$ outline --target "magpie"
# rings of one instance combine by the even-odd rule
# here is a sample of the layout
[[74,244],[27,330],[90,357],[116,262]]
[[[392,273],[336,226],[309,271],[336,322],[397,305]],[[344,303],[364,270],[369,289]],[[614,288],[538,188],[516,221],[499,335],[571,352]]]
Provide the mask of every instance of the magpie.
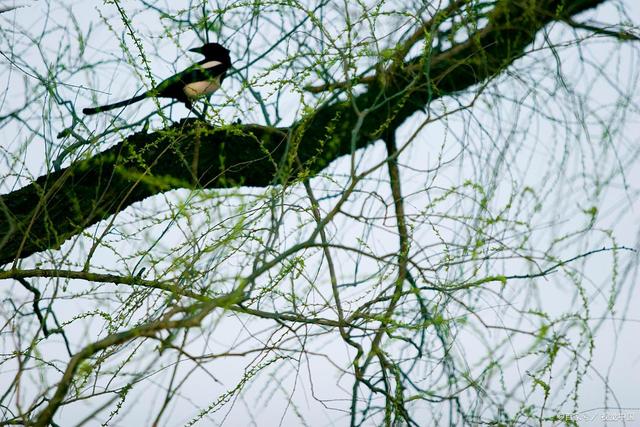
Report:
[[231,64],[229,50],[217,43],[208,43],[203,46],[191,49],[189,51],[202,54],[204,59],[173,76],[163,81],[155,87],[137,96],[118,102],[97,107],[83,109],[84,115],[91,115],[101,112],[127,106],[149,97],[171,98],[184,103],[188,109],[192,110],[192,102],[198,98],[209,95],[218,90]]

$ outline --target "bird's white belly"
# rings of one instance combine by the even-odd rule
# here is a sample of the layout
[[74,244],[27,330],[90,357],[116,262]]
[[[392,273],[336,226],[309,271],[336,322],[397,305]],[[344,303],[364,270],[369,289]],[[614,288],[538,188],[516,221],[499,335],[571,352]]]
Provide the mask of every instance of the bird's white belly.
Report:
[[220,88],[220,81],[219,77],[213,80],[196,82],[185,85],[183,89],[184,94],[190,99],[194,99],[205,96],[211,94]]

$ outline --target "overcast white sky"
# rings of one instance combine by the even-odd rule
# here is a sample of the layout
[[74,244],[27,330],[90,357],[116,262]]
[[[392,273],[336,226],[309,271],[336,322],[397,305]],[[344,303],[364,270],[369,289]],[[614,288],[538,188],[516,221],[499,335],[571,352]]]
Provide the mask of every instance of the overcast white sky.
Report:
[[[640,138],[637,50],[604,41],[588,43],[582,50],[570,46],[559,51],[561,67],[572,80],[567,83],[591,100],[578,112],[579,101],[564,94],[546,65],[554,63],[548,52],[540,52],[515,64],[507,75],[492,83],[472,110],[426,126],[401,157],[403,183],[409,211],[418,211],[427,204],[425,188],[450,186],[472,180],[496,188],[495,207],[503,203],[515,186],[531,185],[543,199],[543,209],[531,225],[541,246],[555,236],[581,227],[589,218],[577,214],[595,204],[601,213],[596,228],[611,229],[618,245],[637,248],[640,240],[640,163],[636,162]],[[603,253],[580,260],[592,282],[585,281],[593,327],[604,316],[595,336],[594,362],[583,380],[579,408],[594,419],[579,425],[602,425],[601,414],[632,413],[633,420],[625,425],[640,425],[640,292],[635,271],[624,277],[614,313],[607,311],[612,255]],[[118,41],[99,16],[114,17],[114,8],[101,2],[23,2],[25,7],[8,13],[1,23],[14,22],[19,31],[5,33],[0,45],[3,52],[10,52],[9,46],[30,46],[19,59],[44,72],[43,58],[72,58],[75,52],[58,52],[61,34],[74,28],[94,27],[84,55],[91,61],[106,60],[91,74],[80,73],[70,78],[61,92],[80,109],[92,103],[89,87],[100,91],[96,99],[107,102],[125,98],[141,87],[141,81],[123,60]],[[350,395],[350,378],[342,377],[324,357],[302,361],[298,378],[275,368],[232,406],[226,407],[198,425],[300,425],[303,419],[308,426],[345,425]],[[24,122],[0,126],[0,193],[10,192],[46,170],[63,149],[54,135],[71,123],[63,108],[53,106],[53,117],[41,117],[51,99],[34,99]],[[236,384],[247,362],[239,357],[215,361],[210,368],[218,383],[197,369],[182,389],[163,425],[182,425]],[[135,16],[157,79],[166,77],[190,63],[195,57],[180,57],[174,41],[153,39],[163,31],[155,13]],[[259,321],[248,326],[234,316],[214,316],[209,326],[216,333],[188,345],[192,351],[215,352],[262,329]],[[126,418],[110,425],[148,425],[163,396],[160,381],[167,381],[169,372],[150,379],[126,408]],[[551,313],[567,312],[580,304],[570,283],[559,274],[539,281],[537,306]],[[0,97],[0,116],[22,105],[28,96],[24,88],[34,86],[31,77],[1,61],[0,82],[5,91]],[[114,225],[130,232],[136,225],[127,223],[142,211],[164,210],[194,195],[185,189],[151,198],[120,214]],[[219,194],[244,194],[246,198],[230,197],[228,206],[212,208],[189,219],[196,224],[208,215],[223,217],[264,190],[240,189]],[[169,251],[184,237],[183,230],[164,221],[146,231],[145,239],[163,235],[159,250]],[[220,113],[225,120],[260,121],[259,111],[244,92],[241,107],[227,106]],[[631,103],[614,124],[619,126],[610,144],[603,136],[599,116],[606,120],[623,97],[613,89],[616,84]],[[381,227],[367,235],[369,245],[379,253],[394,251],[397,245],[394,230]],[[350,352],[335,334],[310,344],[346,365]],[[477,335],[461,334],[455,350],[469,359],[469,364],[486,354]],[[116,307],[116,302],[85,299],[62,302],[64,319],[93,308]],[[62,410],[56,419],[62,426],[73,425],[101,404],[82,402]],[[351,244],[366,232],[347,218],[340,218],[333,228],[335,240]],[[597,233],[563,249],[567,256],[612,244],[604,233]],[[349,170],[349,160],[343,157],[328,167],[338,183],[319,177],[312,182],[316,188],[336,188]],[[478,301],[487,319],[508,325],[515,320],[494,301]],[[95,336],[101,326],[97,320],[71,326],[70,335],[81,343]],[[383,144],[378,143],[357,154],[362,170],[386,157]],[[587,133],[555,123],[554,119],[573,115],[588,118]],[[118,268],[122,263],[111,250],[97,251],[96,268]],[[230,79],[213,103],[222,104],[242,91],[238,79]],[[531,295],[517,287],[521,282],[514,281],[504,294],[514,305],[525,304]],[[609,5],[585,16],[609,23],[618,22],[615,8]],[[399,143],[413,134],[425,116],[417,113],[398,132]],[[294,118],[298,107],[296,94],[284,95],[283,122]],[[91,240],[68,242],[61,251],[82,256]],[[507,372],[506,384],[526,374],[527,357]],[[522,264],[493,263],[487,271],[517,274]],[[430,229],[417,229],[413,239],[425,246],[437,240]],[[640,24],[640,1],[622,1],[636,25]],[[141,248],[114,239],[115,253],[125,256]],[[589,186],[614,174],[618,174],[597,198]],[[630,253],[620,253],[620,278],[638,257]],[[389,199],[386,185],[373,181],[362,186]],[[352,259],[339,259],[340,274],[345,278],[354,272]],[[14,296],[17,290],[13,283],[2,280],[0,287],[3,299]],[[59,29],[41,40],[28,40],[27,33],[36,36],[44,25]],[[107,116],[88,119],[89,128],[98,132],[107,125]],[[126,115],[139,118],[155,107],[148,101]],[[188,31],[178,36],[184,50],[198,43]],[[223,269],[241,271],[243,260],[231,258]],[[608,405],[627,409],[604,411],[605,383],[609,385]],[[424,172],[435,168],[440,158],[452,161],[436,174]],[[523,343],[511,342],[512,356],[521,355]],[[586,67],[584,73],[577,67],[578,58],[599,65]],[[255,42],[259,46],[279,36],[273,32]],[[293,204],[304,192],[294,188],[288,200]],[[484,339],[499,342],[505,337],[494,331]],[[47,256],[35,255],[23,265],[31,265]],[[225,44],[244,43],[230,36],[222,40]],[[105,229],[105,223],[91,227],[88,234]],[[28,139],[34,127],[45,136]],[[55,343],[48,348],[51,355],[63,349]],[[296,229],[294,215],[283,228]],[[299,415],[287,402],[289,397],[298,404]],[[84,282],[72,282],[69,289],[82,289]],[[416,410],[428,426],[428,413]],[[0,383],[12,373],[0,371]],[[107,19],[117,30],[119,20]],[[441,102],[449,109],[454,105],[446,99]],[[334,203],[330,198],[323,202],[325,208]],[[550,37],[558,36],[557,28],[550,30]],[[557,223],[552,229],[545,228],[550,221]],[[361,269],[374,268],[363,261]],[[451,228],[451,240],[459,229]],[[519,82],[516,77],[536,80]],[[385,178],[384,168],[376,177]],[[366,203],[354,198],[353,205]],[[70,10],[78,22],[70,20]],[[178,109],[176,117],[187,110]],[[444,107],[439,102],[434,111]]]

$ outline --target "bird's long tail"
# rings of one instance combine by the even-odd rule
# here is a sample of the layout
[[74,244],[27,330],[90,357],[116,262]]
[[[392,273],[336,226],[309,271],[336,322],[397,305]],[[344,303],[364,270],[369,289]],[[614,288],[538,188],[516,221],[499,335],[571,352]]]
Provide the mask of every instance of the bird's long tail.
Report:
[[118,102],[97,107],[89,108],[85,108],[82,110],[85,115],[92,115],[101,112],[111,110],[117,108],[126,106],[140,101],[144,99],[148,96],[148,91],[138,96],[133,97],[129,99]]

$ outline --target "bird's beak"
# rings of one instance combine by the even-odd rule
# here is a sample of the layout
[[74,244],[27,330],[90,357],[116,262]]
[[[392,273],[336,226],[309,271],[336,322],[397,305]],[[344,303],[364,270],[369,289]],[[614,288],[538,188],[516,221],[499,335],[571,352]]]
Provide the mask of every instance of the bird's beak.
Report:
[[194,48],[188,50],[191,52],[193,52],[202,54],[202,47],[198,47]]

